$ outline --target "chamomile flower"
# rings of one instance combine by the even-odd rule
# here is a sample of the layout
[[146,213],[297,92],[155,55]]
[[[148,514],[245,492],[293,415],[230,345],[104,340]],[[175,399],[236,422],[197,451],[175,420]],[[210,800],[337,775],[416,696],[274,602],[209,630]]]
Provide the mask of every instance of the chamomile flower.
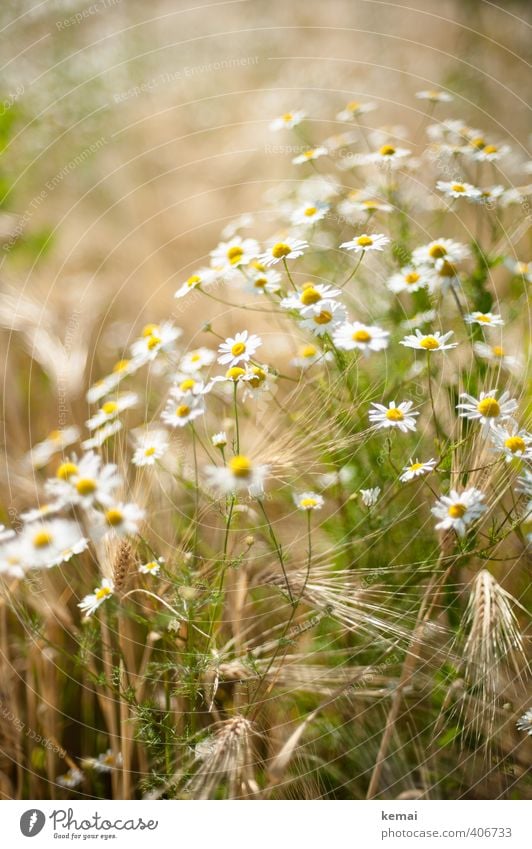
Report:
[[400,272],[396,273],[389,278],[387,284],[388,288],[394,293],[407,292],[413,293],[429,286],[430,284],[430,277],[428,272],[422,267],[406,266]]
[[369,412],[369,420],[376,429],[387,428],[397,428],[403,432],[416,431],[416,417],[420,414],[417,412],[411,412],[413,405],[413,401],[407,401],[401,402],[398,406],[394,400],[387,407],[379,403],[373,402],[372,407]]
[[516,725],[518,730],[526,733],[530,736],[532,736],[532,708],[530,708],[517,720]]
[[336,119],[343,122],[347,122],[355,120],[359,115],[366,114],[377,109],[377,105],[373,102],[367,102],[349,101],[341,111],[336,114]]
[[123,762],[123,758],[120,752],[115,756],[110,748],[104,753],[100,753],[97,759],[91,758],[84,759],[83,765],[91,768],[100,773],[108,773],[122,766]]
[[211,268],[201,268],[187,279],[178,289],[175,293],[175,298],[180,299],[196,289],[210,285],[216,278],[216,272]]
[[450,181],[439,181],[435,184],[437,189],[449,197],[454,198],[467,198],[471,199],[480,197],[481,191],[473,185],[466,182]]
[[282,275],[273,268],[265,268],[260,262],[254,262],[247,268],[246,289],[256,294],[261,294],[265,293],[272,294],[278,293],[281,288],[282,282]]
[[226,431],[221,431],[212,435],[211,440],[211,444],[215,447],[222,449],[226,446],[228,441]]
[[303,121],[306,116],[303,111],[294,111],[292,112],[287,112],[273,120],[269,126],[270,130],[277,131],[284,129],[292,129]]
[[245,455],[234,455],[224,467],[212,466],[206,466],[205,471],[209,484],[223,493],[227,493],[247,490],[251,496],[261,497],[264,489],[264,481],[269,469],[268,465],[258,465],[249,457]]
[[365,489],[361,489],[360,492],[363,504],[369,508],[373,507],[377,502],[381,493],[381,487],[375,487],[373,488]]
[[327,203],[320,201],[315,201],[297,208],[293,213],[291,217],[291,223],[295,225],[301,225],[310,226],[323,219],[329,210],[329,206]]
[[493,366],[503,368],[509,371],[513,372],[520,366],[520,362],[518,358],[508,354],[505,348],[500,345],[492,345],[482,342],[475,342],[473,347],[475,352],[480,358],[485,360]]
[[188,374],[194,374],[213,363],[216,358],[215,352],[205,347],[202,347],[188,352],[184,354],[179,363],[179,371]]
[[171,396],[177,398],[181,398],[190,393],[197,395],[204,393],[206,388],[204,382],[200,376],[196,374],[184,373],[179,374],[179,372],[174,375],[174,382],[170,392]]
[[481,491],[475,488],[469,488],[460,493],[452,489],[448,496],[441,496],[431,510],[434,516],[440,520],[434,527],[438,530],[448,530],[453,529],[460,536],[464,536],[469,525],[473,523],[486,511],[487,507],[483,502],[485,497]]
[[161,459],[168,448],[168,436],[165,431],[153,429],[140,433],[135,436],[136,447],[132,459],[132,463],[138,467],[151,466],[155,464],[157,460]]
[[138,568],[138,572],[141,574],[147,574],[156,576],[159,574],[161,566],[165,563],[164,558],[160,557],[156,560],[152,560],[144,564],[141,564]]
[[20,514],[20,519],[27,524],[35,521],[50,518],[48,517],[56,515],[64,508],[64,503],[60,500],[57,501],[47,502],[36,508],[33,508]]
[[505,157],[511,150],[508,145],[501,145],[487,144],[482,147],[470,150],[471,157],[476,161],[485,162],[492,162],[497,161]]
[[376,197],[370,192],[366,190],[355,190],[349,193],[348,197],[338,204],[338,210],[339,214],[349,220],[359,219],[364,215],[369,216],[377,212],[393,212],[393,206]]
[[117,388],[124,378],[136,372],[143,364],[140,358],[135,358],[131,359],[123,358],[115,363],[111,373],[95,383],[90,387],[86,394],[86,398],[89,404],[95,403],[111,393]]
[[20,543],[20,535],[13,534],[9,539],[4,536],[4,540],[0,544],[0,575],[6,575],[10,577],[19,579],[23,578],[28,567],[25,557],[25,553]]
[[257,257],[260,251],[258,243],[255,239],[243,239],[239,236],[235,236],[232,240],[226,242],[222,242],[210,253],[212,269],[222,272],[240,267],[248,264]]
[[342,294],[341,290],[325,284],[316,284],[312,282],[308,282],[303,285],[301,290],[282,299],[280,303],[281,307],[285,309],[301,311],[309,307],[315,307],[319,312],[319,304],[324,300],[334,300]]
[[502,453],[508,463],[516,458],[527,461],[532,459],[532,435],[525,430],[519,428],[518,424],[511,420],[506,427],[496,427],[491,430],[491,438],[494,450]]
[[94,589],[93,593],[87,594],[78,604],[78,606],[85,615],[86,617],[90,617],[101,605],[113,595],[114,589],[114,584],[111,579],[103,578],[101,584]]
[[61,775],[56,778],[57,784],[68,789],[74,789],[82,783],[85,774],[79,768],[71,767],[65,774]]
[[86,425],[89,430],[95,430],[117,418],[120,413],[135,406],[138,401],[138,394],[131,392],[117,395],[104,402],[96,414],[86,421]]
[[441,90],[423,90],[416,92],[415,97],[421,100],[426,100],[432,103],[452,102],[453,98],[449,93]]
[[432,332],[426,335],[422,333],[419,329],[415,329],[415,335],[407,335],[404,339],[400,341],[401,345],[415,349],[430,352],[448,350],[457,347],[458,343],[448,341],[453,335],[453,330],[443,334],[438,331]]
[[356,166],[360,165],[375,164],[392,168],[400,167],[411,154],[410,150],[396,146],[387,142],[380,147],[377,151],[365,154],[355,154],[351,159],[352,164]]
[[324,499],[322,496],[311,491],[306,491],[299,494],[294,494],[294,501],[297,508],[303,511],[308,512],[321,509],[324,504]]
[[195,395],[189,392],[177,399],[173,397],[168,398],[166,409],[161,413],[161,418],[165,423],[174,428],[185,426],[204,414],[205,408],[202,395]]
[[137,534],[141,523],[143,521],[145,513],[139,506],[133,503],[124,503],[118,502],[113,504],[104,511],[99,531],[102,532],[112,532],[120,536]]
[[476,202],[486,205],[493,205],[504,197],[505,193],[505,188],[501,185],[495,185],[491,187],[480,187],[480,197],[476,199]]
[[408,482],[416,478],[432,472],[437,464],[437,460],[433,459],[423,462],[421,462],[416,459],[415,461],[410,460],[409,464],[403,468],[403,472],[398,479],[402,482]]
[[465,399],[455,406],[460,416],[470,420],[479,421],[484,431],[488,431],[503,422],[511,419],[518,406],[516,399],[511,399],[507,390],[497,399],[498,389],[492,389],[481,393],[478,399],[466,393],[461,393],[460,398]]
[[34,445],[31,449],[27,456],[33,467],[40,468],[46,465],[55,454],[63,450],[78,441],[80,434],[79,429],[75,426],[69,426],[51,432],[46,439]]
[[245,330],[237,333],[234,337],[229,337],[218,347],[218,363],[236,367],[240,362],[249,362],[252,358],[257,350],[262,344],[261,338],[255,334],[251,334]]
[[246,368],[238,366],[233,366],[228,369],[224,375],[218,375],[212,378],[206,388],[206,392],[210,392],[217,384],[226,384],[233,385],[248,382],[252,377],[251,371]]
[[389,332],[377,326],[373,325],[369,326],[359,322],[349,322],[335,329],[333,336],[334,343],[337,348],[348,351],[355,350],[361,350],[367,357],[371,352],[380,351],[386,349],[389,343]]
[[500,315],[489,312],[485,313],[479,311],[475,311],[465,316],[465,321],[469,324],[476,324],[483,327],[498,326],[504,326],[504,321]]
[[307,307],[301,311],[301,327],[309,330],[319,337],[327,333],[332,333],[338,325],[346,322],[347,318],[347,314],[344,306],[336,301],[330,300],[325,300],[316,305]]
[[275,242],[269,247],[267,251],[259,256],[259,261],[267,266],[273,265],[282,260],[284,261],[298,258],[303,255],[304,251],[308,248],[308,242],[288,237],[284,240]]
[[[64,505],[78,505],[85,509],[95,505],[103,506],[110,503],[113,499],[113,493],[122,481],[115,464],[103,464],[100,456],[90,451],[76,463],[72,463],[76,470],[68,474],[58,474],[55,478],[47,480],[46,491]],[[59,472],[69,464],[63,464],[59,468]]]
[[277,391],[276,382],[276,375],[271,372],[266,364],[247,366],[248,378],[244,384],[244,389],[241,400],[245,401],[249,398],[255,399],[267,394],[273,395]]
[[390,239],[383,234],[364,234],[354,237],[353,239],[341,244],[339,247],[357,253],[371,251],[382,251],[385,246],[389,244]]
[[316,345],[311,344],[307,344],[299,347],[297,354],[298,355],[291,360],[291,365],[301,369],[305,370],[317,363],[331,358],[330,352],[325,353],[319,349]]
[[82,442],[81,447],[86,450],[91,450],[95,448],[100,447],[110,438],[121,430],[123,426],[119,418],[104,424],[95,431],[92,437]]
[[444,260],[442,263],[438,262],[429,272],[429,288],[432,292],[436,292],[440,290],[444,292],[449,290],[452,287],[457,287],[460,283],[460,271],[454,263]]
[[25,527],[19,539],[23,562],[26,568],[49,568],[71,559],[71,557],[84,551],[88,547],[88,542],[77,522],[59,518],[33,522]]
[[328,152],[327,148],[323,146],[317,146],[319,147],[310,148],[306,150],[292,159],[292,163],[297,165],[305,163],[310,161],[315,160],[327,154]]
[[171,323],[173,322],[164,322],[160,325],[152,324],[146,325],[142,333],[141,338],[134,342],[131,347],[131,353],[134,360],[138,362],[145,363],[154,360],[160,352],[169,352],[174,349],[176,340],[182,335],[182,330]]
[[468,247],[462,244],[449,239],[441,238],[428,243],[415,249],[412,256],[414,266],[427,264],[433,266],[441,265],[443,262],[454,263],[461,261],[470,257],[470,251]]
[[514,276],[523,276],[528,282],[532,282],[532,262],[528,262],[507,258],[504,263]]

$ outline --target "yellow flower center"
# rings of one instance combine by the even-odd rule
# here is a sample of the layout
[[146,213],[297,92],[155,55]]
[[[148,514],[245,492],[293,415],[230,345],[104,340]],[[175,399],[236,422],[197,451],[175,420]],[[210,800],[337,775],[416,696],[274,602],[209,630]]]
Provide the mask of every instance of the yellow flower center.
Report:
[[517,436],[512,436],[505,440],[504,446],[514,453],[521,452],[525,451],[526,445],[524,440],[522,437],[515,435]]
[[419,343],[421,348],[428,350],[434,350],[439,348],[440,344],[438,340],[433,336],[429,335],[421,339]]
[[318,501],[314,498],[312,497],[308,497],[300,500],[300,507],[304,508],[305,509],[310,509],[316,506]]
[[241,342],[238,342],[232,345],[231,352],[233,356],[239,356],[246,352],[246,347],[245,343]]
[[111,595],[111,589],[108,587],[98,587],[100,588],[96,589],[95,594],[96,600],[100,601],[110,595]]
[[486,145],[484,148],[484,153],[488,154],[492,154],[497,152],[498,150],[497,146],[491,145]]
[[454,192],[458,192],[460,193],[465,192],[465,187],[461,184],[457,183],[453,183],[451,187]]
[[201,357],[201,355],[197,353],[193,354],[192,354],[190,358],[191,362],[196,363],[200,361]]
[[406,274],[404,278],[406,283],[410,285],[414,284],[419,281],[420,277],[419,273],[413,272],[409,272],[411,273]]
[[274,245],[271,251],[273,257],[279,259],[287,256],[291,253],[291,249],[289,245],[285,243],[279,242]]
[[476,148],[480,150],[484,148],[485,146],[485,142],[484,138],[480,137],[476,137],[471,139],[470,144],[471,146]]
[[333,317],[331,312],[327,310],[322,310],[321,312],[313,317],[314,322],[319,325],[324,325],[330,323]]
[[184,404],[179,406],[176,409],[176,416],[180,418],[184,418],[188,416],[190,412],[190,408],[188,405]]
[[419,462],[414,462],[416,463],[411,464],[409,468],[409,471],[413,472],[417,471],[422,468],[423,464]]
[[461,503],[457,503],[451,505],[448,509],[448,515],[454,519],[458,519],[463,517],[467,510],[466,506]]
[[377,201],[373,200],[367,200],[363,201],[363,206],[364,206],[369,210],[375,210],[379,208],[379,204]]
[[57,442],[61,439],[61,431],[59,430],[52,430],[49,435],[48,438],[50,441]]
[[153,350],[158,347],[161,343],[161,339],[158,337],[154,335],[153,335],[148,339],[147,346],[149,350]]
[[150,571],[151,571],[157,568],[160,565],[155,561],[151,561],[145,565],[145,568]]
[[151,335],[155,332],[158,331],[158,325],[151,323],[150,323],[146,325],[145,326],[142,331],[142,335],[143,337],[147,337]]
[[56,475],[59,478],[63,480],[67,480],[73,475],[77,473],[78,469],[77,465],[71,462],[65,462],[60,465],[57,470]]
[[53,539],[53,535],[49,531],[41,530],[36,533],[33,537],[33,546],[36,548],[44,548],[50,545]]
[[154,455],[156,451],[156,449],[154,446],[150,446],[144,450],[144,456],[149,457]]
[[110,415],[118,411],[118,404],[112,401],[108,401],[103,404],[101,409],[106,415]]
[[400,409],[396,408],[392,408],[387,410],[386,414],[386,418],[391,421],[397,422],[398,421],[402,421],[404,418],[404,414]]
[[396,151],[395,147],[389,144],[385,144],[380,148],[379,152],[381,156],[392,156],[394,155]]
[[479,402],[477,406],[477,410],[483,416],[487,418],[495,418],[500,415],[500,406],[498,402],[495,398],[491,397],[486,397]]
[[186,392],[192,390],[196,384],[196,381],[192,378],[187,378],[180,383],[179,388],[181,391]]
[[244,252],[243,247],[234,245],[227,250],[227,257],[231,264],[237,264],[243,256]]
[[128,366],[130,361],[126,359],[123,359],[118,361],[114,364],[113,369],[112,368],[113,373],[119,373],[127,369]]
[[308,159],[312,159],[315,153],[314,149],[310,149],[306,151],[305,150],[304,157]]
[[444,277],[452,277],[456,276],[456,267],[447,261],[444,261],[439,271],[439,276]]
[[239,367],[232,367],[226,372],[225,377],[232,380],[236,381],[246,373],[244,369]]
[[260,272],[264,272],[266,270],[264,265],[257,260],[253,260],[255,261],[252,261],[251,266]]
[[485,323],[491,323],[491,318],[489,315],[483,314],[479,314],[476,316],[476,320]]
[[302,304],[306,306],[314,304],[321,300],[322,296],[317,289],[316,289],[312,285],[305,287],[303,291],[300,296],[300,300]]
[[267,374],[262,368],[258,367],[253,367],[252,371],[254,376],[249,382],[253,388],[257,388],[266,380]]
[[446,249],[442,245],[436,244],[429,249],[429,255],[434,259],[439,259],[443,258],[446,254]]
[[252,465],[250,460],[247,456],[241,455],[235,455],[229,462],[229,467],[235,478],[247,478],[250,476],[252,469]]
[[113,527],[120,525],[123,521],[123,515],[122,511],[116,508],[111,508],[105,512],[105,517],[107,524]]
[[97,484],[94,479],[86,478],[80,478],[76,483],[76,489],[78,493],[83,496],[89,495],[93,493],[97,488]]
[[495,357],[502,358],[504,355],[504,349],[500,346],[493,346],[492,351],[492,352]]
[[287,122],[291,122],[289,121],[293,120],[293,114],[289,112],[282,115],[282,117],[283,121]]
[[267,284],[267,278],[265,277],[256,277],[254,281],[254,286],[257,288],[264,288]]
[[201,282],[201,278],[200,276],[195,274],[188,278],[187,282],[187,286],[190,288],[194,288],[196,286]]
[[314,206],[308,206],[304,211],[304,215],[308,217],[311,217],[317,213],[317,208]]
[[368,247],[373,245],[373,240],[371,237],[367,236],[362,236],[357,239],[357,244],[362,247]]
[[315,356],[317,352],[316,347],[312,345],[308,345],[303,347],[300,352],[300,355],[304,358],[311,358]]
[[372,337],[368,331],[364,329],[359,329],[352,334],[352,340],[356,342],[366,343],[370,341]]

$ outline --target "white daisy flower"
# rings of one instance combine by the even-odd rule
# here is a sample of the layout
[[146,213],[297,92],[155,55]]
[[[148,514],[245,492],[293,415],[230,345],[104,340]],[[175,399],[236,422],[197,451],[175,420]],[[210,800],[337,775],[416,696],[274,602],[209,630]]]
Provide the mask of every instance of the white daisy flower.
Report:
[[211,440],[212,447],[223,448],[226,446],[228,441],[226,431],[221,431],[212,435]]
[[298,350],[297,356],[291,360],[291,365],[304,370],[319,362],[330,360],[332,356],[330,352],[325,353],[316,346],[312,344],[307,344],[300,347]]
[[136,362],[145,363],[154,360],[161,351],[167,353],[173,350],[175,346],[175,342],[182,334],[182,330],[171,323],[173,322],[164,322],[160,325],[149,324],[144,329],[141,338],[133,343],[130,350],[133,358]]
[[344,109],[337,113],[336,119],[343,122],[348,122],[363,114],[366,114],[377,109],[377,104],[373,102],[364,102],[350,101],[345,105]]
[[296,111],[292,112],[287,112],[273,120],[268,127],[273,131],[278,131],[286,128],[291,129],[301,123],[307,115],[302,111]]
[[221,364],[226,364],[230,366],[235,366],[242,362],[249,362],[257,350],[262,344],[261,338],[255,334],[249,334],[247,329],[238,333],[233,337],[229,337],[218,347],[218,362]]
[[21,540],[20,535],[13,534],[9,539],[4,536],[4,540],[0,545],[0,575],[4,574],[10,577],[20,579],[24,577],[25,571],[28,567],[25,556],[25,552],[20,544]]
[[148,574],[157,576],[159,574],[161,566],[165,563],[164,558],[160,557],[156,560],[153,560],[139,566],[137,571],[141,574]]
[[307,307],[301,311],[301,327],[308,329],[313,332],[316,336],[321,336],[327,333],[332,333],[338,325],[346,322],[347,318],[347,314],[344,306],[336,301],[324,300],[319,303],[318,307],[314,306]]
[[210,365],[216,360],[216,353],[210,349],[203,347],[197,349],[190,351],[183,355],[179,363],[179,371],[188,374],[193,374]]
[[264,294],[262,293],[274,294],[278,293],[281,288],[282,282],[282,275],[273,268],[266,269],[260,262],[253,262],[248,268],[248,272],[246,280],[246,289],[256,294]]
[[83,767],[93,769],[100,773],[109,773],[118,768],[122,767],[123,763],[123,758],[120,752],[115,756],[110,748],[104,753],[99,754],[97,759],[90,757],[84,758],[82,762]]
[[498,389],[491,389],[481,393],[478,399],[466,393],[461,393],[460,398],[465,399],[455,406],[460,416],[472,420],[478,420],[486,432],[503,422],[512,418],[512,414],[517,410],[518,404],[515,399],[511,399],[507,390],[497,400]]
[[323,146],[319,146],[317,147],[308,149],[301,154],[298,155],[292,159],[292,164],[302,164],[309,161],[318,159],[322,156],[326,155],[328,152],[327,148]]
[[436,310],[431,309],[429,310],[418,313],[411,318],[401,322],[401,326],[406,330],[416,329],[420,325],[433,323],[437,316]]
[[[115,464],[103,464],[101,457],[93,452],[89,452],[75,465],[77,469],[68,474],[63,473],[47,481],[45,488],[48,494],[59,501],[64,505],[78,505],[85,509],[95,505],[104,506],[112,501],[112,493],[122,483]],[[57,472],[63,471],[68,464],[62,464]]]
[[177,399],[171,397],[168,399],[166,408],[161,415],[161,419],[167,424],[172,427],[183,427],[192,422],[197,418],[203,415],[205,411],[205,406],[202,396],[189,393]]
[[491,430],[491,438],[494,450],[503,454],[507,462],[510,462],[516,458],[527,461],[532,459],[532,435],[525,430],[519,428],[517,422],[509,421],[507,428],[495,427]]
[[77,768],[70,768],[65,774],[61,775],[56,778],[57,784],[68,789],[74,789],[82,783],[84,776],[83,772]]
[[247,366],[249,377],[244,383],[244,389],[241,400],[245,401],[249,398],[256,399],[263,395],[268,394],[272,395],[277,391],[276,382],[276,375],[270,372],[267,364]]
[[86,421],[86,425],[89,430],[94,430],[115,419],[122,412],[135,406],[138,401],[138,395],[132,392],[128,392],[117,395],[114,399],[107,399],[96,414]]
[[416,422],[415,418],[420,414],[417,412],[410,412],[413,405],[413,401],[407,401],[401,402],[398,406],[394,400],[387,407],[379,403],[373,402],[372,407],[369,412],[369,419],[376,429],[385,428],[399,428],[403,433],[416,430]]
[[520,366],[520,362],[517,357],[507,354],[503,346],[499,345],[492,345],[482,342],[475,342],[473,347],[475,352],[479,357],[488,361],[491,365],[503,368],[511,372],[515,371]]
[[400,167],[406,158],[410,156],[411,152],[410,150],[396,146],[390,143],[385,143],[375,152],[364,154],[355,154],[350,159],[351,164],[357,166],[371,164],[384,165],[393,168]]
[[259,256],[259,261],[265,265],[270,266],[282,260],[296,259],[301,256],[308,247],[308,243],[302,240],[287,238],[287,239],[273,243],[266,252]]
[[416,92],[415,97],[421,100],[427,100],[433,103],[446,102],[451,102],[454,98],[447,92],[439,90],[423,90]]
[[386,349],[389,343],[389,332],[377,326],[369,326],[359,322],[349,322],[337,328],[334,332],[333,340],[336,347],[342,350],[361,350],[366,357],[373,351],[380,351]]
[[370,251],[382,251],[386,245],[390,244],[390,239],[383,234],[373,234],[371,235],[363,234],[343,243],[339,247],[356,253]]
[[429,288],[432,292],[436,292],[440,290],[444,292],[449,290],[451,287],[460,285],[460,272],[456,265],[446,260],[435,264],[434,267],[428,270],[429,280]]
[[71,557],[84,551],[88,547],[88,542],[77,522],[65,519],[55,518],[50,520],[32,522],[25,527],[19,539],[23,562],[26,568],[49,568],[71,559]]
[[503,145],[499,146],[491,144],[487,144],[480,148],[470,151],[472,158],[477,161],[492,162],[500,160],[510,152],[511,148],[507,145]]
[[86,394],[86,399],[90,405],[97,402],[114,391],[124,378],[136,372],[143,364],[140,358],[135,359],[121,359],[115,363],[110,374],[99,380],[90,387]]
[[435,188],[444,193],[449,197],[454,198],[466,197],[467,198],[479,198],[482,192],[474,186],[466,182],[448,181],[438,181]]
[[324,504],[324,499],[322,496],[311,491],[306,491],[299,494],[293,494],[294,501],[297,508],[303,511],[308,512],[321,509]]
[[516,721],[516,726],[519,731],[526,732],[530,736],[532,736],[532,708],[530,708]]
[[132,458],[132,462],[135,466],[139,467],[155,465],[156,461],[162,458],[168,448],[168,434],[163,430],[155,430],[139,433],[135,435],[135,439],[136,447]]
[[293,213],[291,217],[291,223],[295,225],[302,225],[311,226],[316,222],[323,219],[329,210],[329,204],[321,201],[317,201],[297,208]]
[[234,455],[224,467],[212,466],[206,466],[205,471],[210,485],[224,493],[228,493],[243,490],[247,490],[252,497],[261,497],[264,489],[264,481],[269,469],[268,465],[257,465],[246,455]]
[[413,251],[412,259],[414,266],[428,264],[433,266],[444,262],[455,263],[461,261],[470,257],[470,251],[468,247],[462,244],[449,239],[441,238],[419,247]]
[[489,312],[485,313],[479,311],[475,311],[465,316],[466,323],[471,324],[477,324],[484,327],[495,326],[504,326],[504,321],[500,315]]
[[448,350],[457,347],[458,343],[448,341],[453,335],[453,331],[449,331],[445,334],[435,331],[427,335],[423,334],[419,329],[415,329],[415,335],[407,335],[404,339],[400,341],[401,345],[415,349],[428,351],[427,352]]
[[423,288],[427,288],[430,284],[430,277],[427,271],[423,267],[406,266],[400,272],[396,273],[389,278],[387,284],[388,288],[394,293],[407,292],[416,292]]
[[81,447],[85,450],[91,450],[95,448],[100,447],[110,438],[122,429],[123,425],[119,419],[116,419],[105,424],[95,431],[92,437],[82,442]]
[[364,505],[368,507],[373,507],[377,502],[381,493],[381,487],[373,487],[375,488],[363,489],[360,490],[360,494]]
[[252,372],[239,366],[233,366],[228,369],[224,375],[219,375],[212,378],[206,388],[206,392],[210,392],[213,387],[217,384],[234,384],[245,383],[252,379]]
[[393,206],[375,197],[365,190],[356,190],[349,193],[348,197],[338,204],[338,211],[340,215],[348,220],[360,219],[363,213],[368,216],[377,212],[393,212]]
[[505,194],[505,188],[501,185],[495,185],[491,187],[481,187],[480,190],[481,194],[477,201],[486,205],[493,204],[502,199]]
[[179,288],[175,293],[175,298],[179,299],[185,296],[195,289],[196,289],[210,285],[216,278],[216,272],[211,268],[201,268],[187,279]]
[[52,502],[46,503],[37,508],[33,508],[20,514],[20,518],[24,523],[28,524],[35,521],[49,518],[51,516],[56,516],[63,508],[65,504],[61,501]]
[[314,307],[319,312],[319,303],[325,300],[333,300],[342,295],[341,289],[337,289],[325,284],[316,284],[309,282],[304,284],[301,290],[286,297],[281,300],[280,304],[282,308],[290,310],[292,309],[301,311],[309,307]]
[[120,536],[137,534],[141,523],[143,521],[145,513],[139,506],[133,503],[117,503],[105,510],[99,532],[113,532]]
[[174,383],[170,391],[171,397],[180,398],[191,393],[191,394],[198,395],[206,392],[205,382],[198,376],[188,373],[178,373],[173,376]]
[[327,138],[322,142],[329,152],[334,152],[354,144],[358,141],[358,137],[357,133],[353,131],[349,131],[331,136]]
[[75,426],[69,426],[51,432],[46,439],[34,445],[28,453],[27,458],[35,468],[41,468],[46,465],[55,454],[64,450],[78,440],[80,435],[79,429]]
[[431,510],[434,516],[441,520],[434,526],[438,530],[445,530],[454,529],[459,536],[465,535],[468,526],[475,522],[488,508],[482,503],[485,497],[481,491],[475,488],[469,488],[459,494],[456,490],[452,489],[448,496],[441,496]]
[[224,271],[234,269],[248,264],[257,257],[260,251],[258,242],[254,239],[243,239],[239,236],[235,236],[232,240],[225,242],[221,242],[210,254],[212,267],[218,271]]
[[507,258],[504,263],[514,276],[523,276],[528,282],[532,282],[532,262],[528,262]]
[[403,474],[400,475],[399,480],[402,482],[408,482],[418,477],[432,472],[437,464],[437,460],[433,459],[424,462],[420,462],[416,459],[415,461],[410,460],[409,464],[403,468]]

